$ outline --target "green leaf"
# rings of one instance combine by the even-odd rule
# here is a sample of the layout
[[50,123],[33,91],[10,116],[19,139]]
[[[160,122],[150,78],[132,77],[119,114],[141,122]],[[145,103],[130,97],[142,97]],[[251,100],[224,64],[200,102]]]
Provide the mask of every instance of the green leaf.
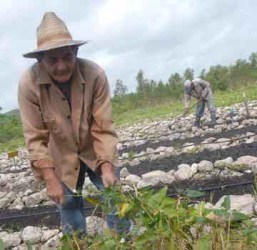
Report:
[[177,202],[176,200],[169,197],[165,197],[162,201],[160,205],[161,208],[165,208],[168,207],[170,209],[175,209],[176,207]]
[[213,209],[213,211],[212,209],[213,213],[219,216],[223,216],[225,218],[229,218],[230,216],[230,214],[227,210],[223,209]]
[[84,198],[91,204],[95,206],[99,204],[100,202],[100,200],[95,198],[89,197]]
[[199,250],[203,250],[212,249],[211,246],[211,241],[210,239],[202,238],[203,239],[199,239],[197,242],[195,247],[193,248]]
[[32,250],[32,245],[30,241],[28,241],[26,242],[27,250]]
[[186,189],[184,193],[184,195],[185,195],[190,198],[196,198],[205,196],[205,192],[203,192],[196,190]]
[[148,200],[149,204],[153,206],[154,207],[155,207],[159,206],[162,201],[162,200],[166,198],[167,191],[167,187],[165,186],[156,193],[151,196]]
[[4,244],[1,238],[0,240],[0,249],[4,249]]
[[105,241],[104,240],[102,247],[104,247],[100,249],[104,249],[108,250],[111,249],[109,250],[114,249],[116,249],[117,245],[117,241],[116,243],[115,239],[109,239]]
[[223,203],[220,205],[223,207],[227,210],[229,210],[231,207],[230,201],[230,197],[229,196],[225,196]]
[[201,224],[207,223],[206,222],[207,220],[203,217],[197,217],[196,219],[196,223]]
[[232,217],[233,215],[232,220],[239,221],[250,219],[248,218],[250,217],[240,212],[235,210],[236,211],[233,211]]

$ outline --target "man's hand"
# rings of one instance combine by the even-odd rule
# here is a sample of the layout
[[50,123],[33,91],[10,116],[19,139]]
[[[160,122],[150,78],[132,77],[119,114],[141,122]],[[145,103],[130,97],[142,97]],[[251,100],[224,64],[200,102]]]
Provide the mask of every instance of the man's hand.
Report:
[[43,177],[46,183],[47,193],[48,197],[52,199],[55,203],[59,204],[63,204],[64,200],[64,192],[63,187],[53,168],[44,168],[43,170],[42,168],[43,176]]
[[119,183],[119,181],[117,177],[114,172],[113,166],[108,162],[101,164],[101,175],[103,183],[105,187],[114,186],[114,184]]

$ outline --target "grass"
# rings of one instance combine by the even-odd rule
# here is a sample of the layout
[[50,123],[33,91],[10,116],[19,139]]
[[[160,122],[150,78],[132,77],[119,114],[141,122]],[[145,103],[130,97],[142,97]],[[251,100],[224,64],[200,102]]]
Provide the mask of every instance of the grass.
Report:
[[177,115],[183,112],[184,108],[180,105],[182,105],[181,101],[172,101],[174,102],[169,102],[163,103],[157,106],[149,106],[147,107],[134,110],[129,110],[123,113],[116,117],[114,117],[115,123],[117,127],[123,127],[147,120],[162,119],[160,118]]
[[7,152],[18,149],[18,148],[26,146],[25,145],[24,138],[17,138],[13,139],[5,143],[0,143],[0,153],[3,152]]

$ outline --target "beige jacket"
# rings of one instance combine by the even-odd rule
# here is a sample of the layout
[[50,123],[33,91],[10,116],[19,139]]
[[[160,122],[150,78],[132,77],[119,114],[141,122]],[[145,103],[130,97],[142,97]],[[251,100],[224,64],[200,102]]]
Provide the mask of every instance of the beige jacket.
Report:
[[92,62],[87,60],[78,59],[74,74],[72,79],[71,96],[71,101],[72,111],[62,93],[49,77],[46,71],[37,63],[27,70],[19,82],[18,97],[23,128],[26,144],[29,152],[32,168],[36,177],[41,178],[40,168],[49,167],[53,167],[60,178],[70,189],[75,189],[80,167],[80,159],[86,163],[93,171],[97,171],[98,167],[104,162],[109,162],[116,166],[118,166],[116,145],[118,141],[111,116],[111,102],[108,82],[105,73],[99,66]]
[[192,81],[194,87],[190,91],[190,92],[185,91],[185,107],[188,108],[190,103],[190,100],[191,96],[192,96],[199,100],[207,100],[207,99],[212,97],[212,92],[210,87],[210,83],[202,79],[198,78],[197,78],[193,80]]

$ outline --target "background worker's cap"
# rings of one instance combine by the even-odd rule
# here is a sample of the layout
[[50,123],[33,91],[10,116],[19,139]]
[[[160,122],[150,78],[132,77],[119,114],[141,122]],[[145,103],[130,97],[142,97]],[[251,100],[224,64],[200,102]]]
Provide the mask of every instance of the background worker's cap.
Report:
[[195,84],[196,84],[203,79],[199,78],[196,78],[191,81]]
[[23,56],[27,58],[37,58],[38,54],[50,50],[67,46],[79,46],[89,42],[87,41],[81,41],[73,40],[71,35],[68,29],[63,21],[53,12],[46,12],[44,15],[42,20],[40,24],[37,29],[37,49],[30,52],[24,54]]
[[186,93],[190,93],[192,89],[192,82],[190,80],[186,80],[184,83],[184,86]]

